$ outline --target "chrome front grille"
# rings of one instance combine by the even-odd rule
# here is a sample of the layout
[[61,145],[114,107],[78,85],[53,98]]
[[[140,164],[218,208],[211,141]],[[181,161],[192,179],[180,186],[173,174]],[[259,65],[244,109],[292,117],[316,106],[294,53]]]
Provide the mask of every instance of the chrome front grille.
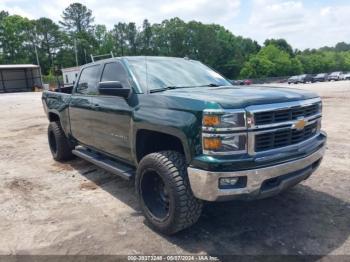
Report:
[[[320,98],[319,98],[305,100],[292,102],[271,104],[265,105],[250,106],[246,108],[247,113],[248,131],[248,154],[253,155],[261,152],[288,147],[297,146],[305,141],[314,137],[320,132],[320,126],[322,106]],[[295,124],[302,120],[305,125],[303,128],[297,128]]]
[[268,111],[258,112],[254,114],[254,121],[255,125],[264,125],[284,122],[287,121],[296,120],[301,117],[305,117],[303,118],[309,117],[315,115],[319,112],[319,104],[318,103],[314,104],[305,106],[299,106],[286,109],[276,110],[272,111]]
[[314,122],[301,130],[297,130],[289,128],[284,129],[280,129],[272,131],[268,131],[265,133],[255,134],[255,152],[259,152],[288,146],[296,144],[304,141],[314,136],[317,132],[317,122]]

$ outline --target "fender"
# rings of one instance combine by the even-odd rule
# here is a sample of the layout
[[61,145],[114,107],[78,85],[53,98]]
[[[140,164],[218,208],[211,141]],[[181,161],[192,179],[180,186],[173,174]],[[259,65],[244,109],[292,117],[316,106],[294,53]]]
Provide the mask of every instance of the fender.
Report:
[[52,114],[56,115],[66,136],[69,137],[71,133],[70,132],[70,125],[69,114],[68,110],[63,111],[65,112],[60,112],[54,109],[49,109],[47,113],[48,119],[50,119],[49,115]]
[[59,119],[64,132],[65,132],[66,136],[69,136],[71,132],[70,131],[69,105],[71,96],[67,94],[61,93],[49,92],[51,91],[45,91],[42,98],[43,104],[48,118],[50,113],[53,114],[57,115]]
[[134,116],[131,125],[131,129],[129,134],[133,157],[137,160],[136,153],[136,142],[137,132],[140,130],[145,130],[158,132],[173,136],[177,138],[181,141],[184,151],[187,163],[190,163],[192,159],[197,153],[200,143],[200,129],[201,127],[200,122],[197,117],[193,112],[183,111],[171,109],[157,109],[156,113],[153,108],[142,108],[142,110],[138,110],[134,112]]

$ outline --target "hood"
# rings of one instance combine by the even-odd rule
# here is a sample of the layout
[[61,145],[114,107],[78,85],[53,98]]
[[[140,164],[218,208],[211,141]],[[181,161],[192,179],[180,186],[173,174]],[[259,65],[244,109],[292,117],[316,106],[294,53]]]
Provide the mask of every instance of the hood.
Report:
[[166,96],[173,96],[210,102],[214,102],[220,104],[222,107],[227,109],[242,108],[252,105],[268,104],[286,102],[309,99],[319,97],[315,93],[303,90],[290,88],[272,87],[259,86],[249,87],[224,86],[222,87],[209,87],[187,88],[168,90],[161,93]]

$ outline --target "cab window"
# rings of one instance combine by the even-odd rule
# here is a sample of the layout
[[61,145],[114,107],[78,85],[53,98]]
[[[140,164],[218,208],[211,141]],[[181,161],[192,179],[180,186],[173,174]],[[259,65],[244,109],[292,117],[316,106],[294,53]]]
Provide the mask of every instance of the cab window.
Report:
[[97,85],[99,69],[99,64],[95,66],[87,67],[83,69],[80,75],[79,81],[77,85],[76,92],[76,93],[89,95],[98,93],[97,92]]
[[105,64],[103,72],[101,78],[101,82],[108,81],[118,81],[126,88],[130,88],[131,86],[129,80],[129,76],[127,72],[124,68],[122,64],[119,62],[111,62],[113,63],[109,63]]

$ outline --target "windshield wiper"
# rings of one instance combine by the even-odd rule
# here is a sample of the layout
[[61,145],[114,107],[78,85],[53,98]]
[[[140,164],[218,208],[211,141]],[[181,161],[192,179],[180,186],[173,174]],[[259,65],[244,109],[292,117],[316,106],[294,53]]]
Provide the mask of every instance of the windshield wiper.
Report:
[[156,89],[154,89],[150,90],[151,93],[156,92],[160,92],[164,91],[169,90],[180,88],[185,88],[187,87],[175,86],[167,86],[167,87]]
[[209,84],[202,85],[190,86],[169,86],[162,88],[150,90],[151,93],[156,92],[160,92],[168,90],[178,89],[183,88],[188,88],[205,87],[217,87],[222,86],[217,84],[211,83]]
[[196,87],[218,87],[223,85],[219,85],[214,83],[212,83],[208,84],[199,86]]

